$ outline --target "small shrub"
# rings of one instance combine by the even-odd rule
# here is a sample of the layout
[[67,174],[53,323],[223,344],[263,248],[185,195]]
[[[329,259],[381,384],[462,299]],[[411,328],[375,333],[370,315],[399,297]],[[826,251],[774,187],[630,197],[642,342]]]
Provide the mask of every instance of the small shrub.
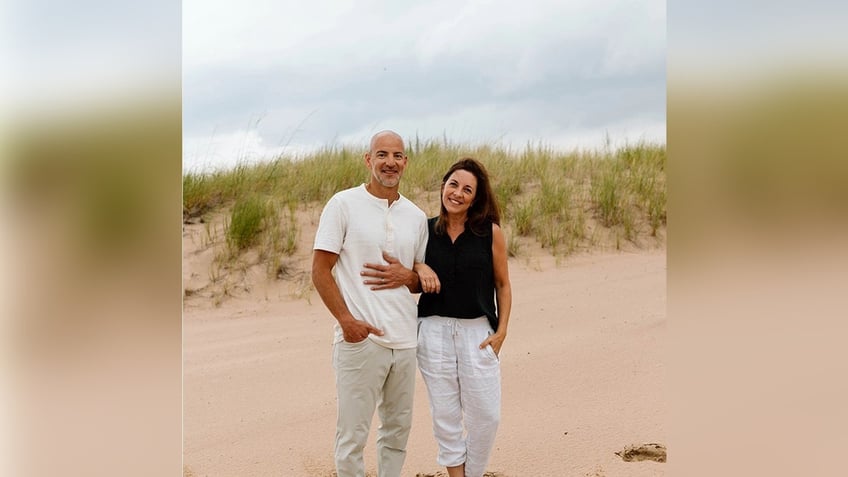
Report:
[[509,175],[496,182],[494,180],[494,191],[499,205],[504,208],[512,201],[514,197],[520,194],[522,190],[520,177],[515,175]]
[[665,188],[656,188],[651,196],[650,196],[647,209],[648,209],[648,215],[652,236],[656,236],[657,231],[661,226],[666,224],[667,218],[666,208],[667,198],[667,194]]
[[600,220],[604,226],[611,227],[621,224],[624,218],[624,195],[626,186],[622,178],[623,176],[619,170],[614,164],[603,168],[596,176],[591,185],[591,195]]
[[189,173],[183,176],[182,186],[183,198],[183,218],[198,217],[218,204],[218,194],[208,177],[201,174]]
[[233,250],[238,251],[242,250],[254,244],[259,236],[262,229],[263,222],[269,214],[269,209],[264,202],[255,196],[251,196],[245,199],[237,201],[232,210],[227,235],[228,243]]
[[535,211],[535,201],[530,200],[520,203],[511,209],[511,221],[514,225],[516,231],[519,236],[527,236],[531,235],[533,228],[533,218]]

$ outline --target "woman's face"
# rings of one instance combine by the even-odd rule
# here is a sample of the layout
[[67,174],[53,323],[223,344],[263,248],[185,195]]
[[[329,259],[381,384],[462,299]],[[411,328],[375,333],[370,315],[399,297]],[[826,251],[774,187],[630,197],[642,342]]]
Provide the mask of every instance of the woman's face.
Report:
[[471,172],[461,169],[453,172],[448,178],[442,189],[442,203],[449,214],[467,214],[468,209],[472,204],[476,196],[477,186],[477,179]]

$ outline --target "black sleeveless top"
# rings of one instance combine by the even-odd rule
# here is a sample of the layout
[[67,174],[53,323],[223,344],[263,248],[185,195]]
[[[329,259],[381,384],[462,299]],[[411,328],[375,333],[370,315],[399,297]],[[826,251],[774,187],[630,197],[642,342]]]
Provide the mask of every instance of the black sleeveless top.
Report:
[[485,235],[478,236],[468,228],[453,242],[447,233],[440,236],[436,234],[434,229],[437,217],[428,219],[429,236],[425,261],[437,274],[441,284],[441,293],[421,293],[418,305],[418,317],[425,317],[435,315],[457,318],[477,318],[486,315],[493,330],[497,331],[498,321],[495,304],[495,294],[492,249],[492,240],[491,224],[487,224]]

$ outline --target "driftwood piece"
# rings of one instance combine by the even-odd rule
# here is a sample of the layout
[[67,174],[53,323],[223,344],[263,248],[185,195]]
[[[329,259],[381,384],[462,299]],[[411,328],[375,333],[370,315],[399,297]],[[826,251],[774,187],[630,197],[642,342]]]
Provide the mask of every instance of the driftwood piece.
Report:
[[627,462],[635,461],[652,460],[658,462],[666,462],[666,448],[664,445],[656,443],[650,443],[638,446],[628,446],[621,451],[614,453]]

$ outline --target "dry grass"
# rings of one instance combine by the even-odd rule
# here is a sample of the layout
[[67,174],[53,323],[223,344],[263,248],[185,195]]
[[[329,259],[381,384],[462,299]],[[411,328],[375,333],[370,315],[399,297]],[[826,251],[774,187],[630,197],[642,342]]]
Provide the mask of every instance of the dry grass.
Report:
[[[634,249],[663,246],[666,221],[666,149],[664,145],[640,143],[613,150],[561,152],[542,145],[530,145],[518,151],[493,146],[453,144],[445,140],[424,141],[416,138],[407,141],[410,160],[400,190],[431,216],[438,212],[438,192],[442,175],[454,161],[463,156],[475,157],[488,167],[502,210],[510,257],[521,257],[525,246],[535,243],[557,257],[579,252],[607,249]],[[309,252],[297,249],[303,228],[297,217],[305,210],[320,209],[334,192],[366,182],[368,177],[361,151],[343,147],[325,149],[299,160],[283,157],[267,163],[244,165],[207,174],[189,173],[183,176],[183,212],[186,223],[201,221],[205,225],[204,245],[217,248],[216,258],[209,273],[218,290],[215,295],[222,299],[246,287],[244,277],[251,267],[262,266],[268,279],[304,281],[297,272],[279,273],[280,269],[293,267],[290,257]],[[220,229],[209,222],[212,215],[225,217]],[[296,295],[307,295],[310,287],[300,283]]]

